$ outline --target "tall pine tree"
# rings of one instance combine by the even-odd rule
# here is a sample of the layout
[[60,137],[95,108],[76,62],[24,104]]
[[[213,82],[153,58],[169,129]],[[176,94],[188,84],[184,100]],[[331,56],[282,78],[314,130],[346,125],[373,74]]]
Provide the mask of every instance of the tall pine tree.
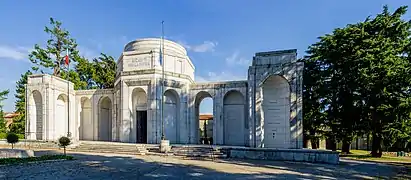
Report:
[[26,89],[25,85],[27,84],[27,77],[33,73],[30,71],[28,71],[21,75],[21,77],[19,81],[17,81],[16,88],[15,99],[16,97],[15,108],[15,112],[20,114],[18,116],[13,119],[13,122],[10,127],[10,131],[16,133],[20,134],[24,134],[25,130],[25,118],[26,106],[25,102],[26,96]]
[[4,91],[0,91],[0,132],[6,132],[6,125],[5,127],[6,123],[4,117],[3,105],[3,101],[6,100],[9,93],[9,90],[2,90]]
[[69,80],[74,83],[75,89],[86,89],[87,85],[87,82],[81,81],[79,74],[75,70],[71,70],[67,73],[67,68],[65,68],[64,63],[65,63],[64,58],[66,54],[68,49],[69,53],[70,65],[74,67],[78,61],[85,59],[79,55],[79,51],[77,49],[77,44],[68,31],[62,27],[62,23],[51,18],[50,19],[50,23],[51,27],[46,26],[44,30],[50,37],[45,48],[40,47],[40,45],[36,44],[33,51],[29,55],[29,60],[35,65],[31,68],[35,71],[39,71],[42,73],[50,73],[55,76],[67,79],[67,74],[69,74],[70,76]]

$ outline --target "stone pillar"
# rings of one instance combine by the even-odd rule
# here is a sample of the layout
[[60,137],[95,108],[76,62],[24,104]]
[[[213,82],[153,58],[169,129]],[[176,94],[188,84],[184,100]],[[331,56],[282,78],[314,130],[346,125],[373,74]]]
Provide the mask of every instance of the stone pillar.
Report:
[[98,133],[98,123],[99,107],[99,102],[100,96],[98,95],[93,95],[92,100],[92,110],[93,114],[92,118],[93,122],[92,124],[93,138],[94,141],[98,141],[99,140]]
[[130,117],[129,102],[129,89],[127,85],[124,81],[121,81],[121,100],[122,98],[121,107],[121,118],[122,116],[120,139],[121,142],[129,142],[130,140],[131,121]]
[[297,130],[298,128],[297,135],[298,141],[297,148],[301,149],[302,147],[303,149],[303,113],[302,115],[303,107],[303,73],[304,63],[302,62],[298,62],[297,64],[296,62],[297,68],[296,72],[297,76],[297,81],[296,83],[297,89],[296,93],[297,97],[296,105],[297,104],[296,110],[297,116]]
[[248,71],[248,87],[247,91],[248,95],[247,105],[249,113],[248,114],[249,134],[249,146],[252,147],[256,147],[256,139],[255,134],[256,136],[255,111],[255,101],[256,103],[255,96],[255,88],[256,84],[255,79],[255,69],[251,67],[250,67]]
[[[218,91],[215,91],[213,102],[213,129],[213,138],[214,144],[223,145],[224,143],[224,130],[223,113],[223,97],[224,95],[221,90],[216,90]],[[215,133],[215,137],[214,135]]]

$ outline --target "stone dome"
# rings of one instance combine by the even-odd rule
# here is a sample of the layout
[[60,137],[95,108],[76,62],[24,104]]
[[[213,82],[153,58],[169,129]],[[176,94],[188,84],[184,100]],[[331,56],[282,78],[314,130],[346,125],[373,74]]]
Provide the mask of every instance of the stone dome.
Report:
[[[159,51],[161,40],[161,38],[146,38],[142,39],[138,39],[130,42],[125,46],[124,51],[125,52],[145,52],[153,50],[158,51]],[[164,51],[168,54],[174,54],[182,56],[187,56],[187,52],[185,48],[181,45],[175,42],[168,40],[164,39]]]

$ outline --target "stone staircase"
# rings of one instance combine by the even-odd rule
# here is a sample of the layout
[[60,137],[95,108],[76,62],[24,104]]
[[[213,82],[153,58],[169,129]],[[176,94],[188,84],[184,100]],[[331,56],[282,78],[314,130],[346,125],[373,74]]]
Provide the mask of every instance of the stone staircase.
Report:
[[225,158],[228,156],[223,151],[216,147],[209,146],[193,145],[172,145],[171,151],[166,154],[160,153],[158,144],[137,144],[129,143],[107,142],[101,142],[89,141],[87,142],[81,141],[79,145],[75,147],[70,148],[71,151],[85,152],[108,153],[128,154],[137,155],[169,155],[189,157],[214,158]]
[[86,152],[107,153],[129,154],[138,155],[145,155],[150,152],[148,151],[151,149],[157,149],[159,148],[155,146],[157,145],[141,144],[124,143],[108,142],[79,142],[81,143],[77,146],[70,149],[71,151]]
[[171,153],[176,156],[194,157],[209,158],[226,158],[227,156],[224,152],[219,149],[220,148],[210,146],[206,147],[207,146],[186,145],[184,146],[172,146],[171,150],[170,154]]

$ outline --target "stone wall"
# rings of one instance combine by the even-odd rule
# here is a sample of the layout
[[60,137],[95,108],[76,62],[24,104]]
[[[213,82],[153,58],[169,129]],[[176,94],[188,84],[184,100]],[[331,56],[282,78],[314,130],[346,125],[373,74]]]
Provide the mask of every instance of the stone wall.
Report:
[[[226,94],[233,91],[237,91],[243,95],[245,103],[247,104],[247,81],[229,81],[225,82],[221,82],[199,83],[190,85],[189,98],[189,125],[190,129],[189,132],[190,143],[198,144],[200,136],[198,132],[199,126],[198,116],[199,114],[199,105],[204,98],[209,97],[213,98],[213,143],[220,145],[224,144],[224,127],[223,114],[224,116],[223,107],[223,101]],[[248,128],[246,125],[245,128],[244,134],[237,134],[240,136],[244,136],[245,138],[244,146],[247,146],[249,143],[249,139]],[[236,131],[234,128],[232,131]]]
[[[296,56],[297,58],[296,50],[287,50],[283,51],[275,51],[271,52],[257,53],[253,60],[252,66],[250,66],[248,73],[248,92],[250,113],[249,116],[249,126],[252,127],[250,133],[252,134],[251,139],[251,147],[264,147],[264,133],[266,133],[264,127],[265,123],[262,114],[262,105],[260,102],[264,100],[262,96],[262,87],[267,79],[272,76],[279,76],[286,79],[290,88],[290,123],[289,129],[290,133],[290,140],[287,148],[296,148],[298,149],[303,147],[302,116],[302,80],[303,62],[296,62]],[[289,130],[283,130],[286,132]]]
[[318,163],[339,164],[339,153],[337,152],[321,150],[296,149],[280,149],[258,148],[222,148],[226,152],[228,158],[252,159],[259,160],[271,160],[288,161],[307,162]]
[[[26,121],[26,139],[35,140],[55,141],[61,136],[66,136],[68,131],[73,135],[76,131],[75,113],[74,109],[76,108],[75,103],[75,92],[72,83],[60,78],[45,74],[39,75],[30,75],[28,78],[28,82],[26,90],[27,97],[26,104],[27,102]],[[60,106],[59,101],[65,106],[59,109],[62,112],[56,112],[56,108]],[[68,123],[67,116],[68,109],[67,106],[69,106],[70,123]]]

